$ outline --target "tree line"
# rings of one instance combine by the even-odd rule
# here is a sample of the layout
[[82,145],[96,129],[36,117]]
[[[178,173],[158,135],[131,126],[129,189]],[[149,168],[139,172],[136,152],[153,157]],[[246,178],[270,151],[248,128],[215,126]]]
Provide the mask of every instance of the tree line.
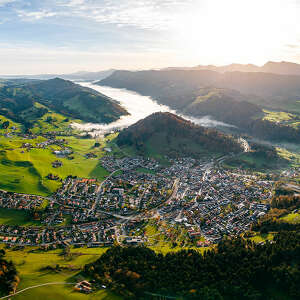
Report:
[[280,293],[288,299],[299,299],[300,295],[299,287],[300,281],[300,230],[291,232],[282,232],[275,236],[274,243],[267,243],[263,245],[258,245],[251,241],[240,238],[223,240],[215,249],[206,251],[203,255],[195,250],[182,250],[178,252],[173,252],[163,255],[145,247],[124,247],[116,246],[111,248],[95,262],[85,266],[84,271],[99,283],[104,284],[127,299],[149,299],[149,293],[172,296],[179,296],[185,299],[214,299],[218,300],[265,299],[280,299],[275,297],[276,293]]
[[8,261],[4,259],[5,252],[2,248],[0,251],[0,294],[4,296],[9,294],[15,291],[20,280],[19,279],[15,265],[10,261],[8,263]]

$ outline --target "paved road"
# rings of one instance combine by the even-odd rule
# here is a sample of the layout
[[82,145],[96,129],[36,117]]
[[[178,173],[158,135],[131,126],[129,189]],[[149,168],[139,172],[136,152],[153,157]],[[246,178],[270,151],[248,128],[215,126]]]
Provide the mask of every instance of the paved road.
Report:
[[120,169],[113,171],[100,185],[98,189],[99,193],[99,194],[96,200],[89,211],[88,212],[89,216],[91,212],[94,211],[96,206],[99,202],[102,195],[100,192],[101,192],[103,184],[115,174],[117,172],[122,170]]
[[13,297],[26,291],[32,289],[41,287],[45,286],[54,285],[75,285],[76,283],[57,282],[49,282],[51,283],[46,283],[33,286],[28,287],[21,290],[12,294],[2,297],[0,299],[5,299]]

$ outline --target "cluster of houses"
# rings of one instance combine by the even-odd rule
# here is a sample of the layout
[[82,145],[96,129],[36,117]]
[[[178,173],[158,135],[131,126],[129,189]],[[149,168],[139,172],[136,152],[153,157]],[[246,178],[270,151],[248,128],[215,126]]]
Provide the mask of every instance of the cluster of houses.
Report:
[[0,207],[3,208],[11,209],[24,210],[34,210],[40,207],[43,203],[45,199],[43,197],[34,195],[22,194],[4,191],[0,191]]
[[[131,158],[115,159],[111,156],[104,156],[101,161],[104,167],[112,173],[102,184],[95,179],[86,179],[69,176],[63,181],[63,185],[48,200],[48,206],[42,213],[41,222],[47,226],[35,227],[0,226],[0,241],[21,246],[28,245],[38,245],[44,248],[72,245],[78,247],[87,245],[93,247],[112,244],[114,240],[118,240],[120,233],[125,237],[124,242],[128,244],[136,244],[143,243],[146,239],[137,231],[138,236],[128,237],[128,232],[139,228],[140,220],[147,221],[152,218],[157,218],[162,222],[183,228],[187,238],[200,247],[206,247],[221,240],[226,235],[238,235],[245,231],[270,209],[269,203],[274,187],[274,181],[264,179],[258,175],[237,169],[233,171],[226,170],[210,160],[198,160],[191,158],[172,159],[170,166],[164,167],[154,160],[137,157]],[[26,195],[0,191],[0,207],[16,209],[34,210],[42,205],[44,199],[38,196]],[[64,222],[67,218],[70,223]]]
[[[52,198],[53,199],[50,203],[50,206],[55,207],[56,204],[59,208],[60,212],[65,215],[71,215],[73,224],[80,223],[89,222],[97,218],[91,216],[90,212],[92,208],[96,203],[98,195],[100,191],[100,185],[98,181],[94,179],[90,179],[74,178],[69,176],[65,179],[61,188],[56,191]],[[54,209],[53,212],[54,214],[58,211]]]
[[113,228],[115,225],[113,221],[109,219],[101,222],[94,222],[77,225],[66,226],[62,227],[25,227],[4,225],[0,225],[0,242],[13,246],[39,246],[43,249],[46,250],[69,246],[80,247],[84,246],[91,247],[97,247],[108,246],[113,244],[115,232]]
[[92,287],[91,283],[85,280],[80,282],[79,282],[74,286],[74,290],[77,291],[85,293],[91,293],[92,291]]
[[[57,139],[54,137],[50,138],[45,141],[36,143],[32,143],[26,142],[22,144],[22,148],[26,148],[29,149],[34,148],[45,149],[49,146],[54,145],[59,146],[64,148],[64,145],[68,143],[67,142],[65,139]],[[31,139],[35,139],[37,137],[35,136],[31,136]],[[53,152],[55,154],[57,154],[58,150]],[[28,139],[29,139],[29,137],[25,138]]]
[[102,166],[111,172],[121,169],[125,171],[132,170],[139,168],[144,168],[149,170],[150,171],[157,171],[160,167],[159,163],[155,160],[150,158],[146,159],[142,157],[127,157],[119,159],[114,157],[115,156],[108,155],[106,156],[105,156],[100,159]]
[[164,202],[167,198],[169,192],[172,187],[173,181],[172,179],[154,174],[144,173],[128,170],[129,171],[124,171],[120,174],[116,174],[107,180],[102,188],[97,207],[98,209],[118,213],[124,215],[131,214],[135,212],[139,212],[156,207]]
[[217,242],[225,235],[237,235],[251,228],[251,224],[266,213],[270,208],[268,201],[272,196],[272,191],[275,184],[271,181],[261,180],[258,175],[252,174],[248,174],[242,170],[229,171],[221,168],[221,167],[198,163],[193,159],[181,159],[173,163],[172,167],[165,169],[163,172],[169,176],[177,176],[179,181],[176,196],[158,212],[168,221],[181,223],[188,227],[192,225],[198,225],[189,235],[194,238],[200,236],[205,237],[208,241]]
[[49,138],[45,141],[38,143],[36,145],[37,148],[42,148],[44,149],[51,145],[55,145],[57,146],[64,147],[68,142],[64,139],[57,139],[54,137],[50,137],[52,138]]

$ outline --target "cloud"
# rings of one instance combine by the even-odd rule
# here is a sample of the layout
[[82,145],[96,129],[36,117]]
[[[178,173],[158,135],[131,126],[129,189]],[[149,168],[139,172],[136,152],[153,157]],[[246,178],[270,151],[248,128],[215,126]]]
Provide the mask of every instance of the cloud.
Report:
[[85,0],[70,0],[70,1],[62,5],[64,6],[75,7],[79,5],[83,5],[85,2]]
[[107,24],[113,24],[119,27],[132,26],[143,29],[165,29],[179,18],[179,14],[186,8],[190,6],[196,0],[177,1],[179,0],[132,0],[128,1],[124,0],[106,0],[100,1],[78,0],[71,0],[69,1],[60,3],[60,6],[67,7],[69,10],[69,14],[94,21],[98,23]]
[[87,21],[103,24],[114,25],[119,28],[128,26],[140,29],[157,29],[162,30],[170,28],[174,23],[178,22],[183,11],[192,8],[192,4],[199,0],[187,0],[183,1],[175,0],[55,0],[57,1],[48,0],[38,1],[28,0],[28,2],[17,0],[0,0],[0,6],[12,2],[18,2],[18,5],[10,11],[15,11],[17,17],[21,18],[22,21],[31,21],[60,16],[62,18],[78,18]]
[[10,3],[16,2],[16,0],[0,0],[0,7]]
[[19,12],[18,10],[18,16],[24,19],[33,20],[37,20],[45,18],[53,17],[58,15],[58,13],[51,11],[42,10],[40,11],[25,11],[20,10]]

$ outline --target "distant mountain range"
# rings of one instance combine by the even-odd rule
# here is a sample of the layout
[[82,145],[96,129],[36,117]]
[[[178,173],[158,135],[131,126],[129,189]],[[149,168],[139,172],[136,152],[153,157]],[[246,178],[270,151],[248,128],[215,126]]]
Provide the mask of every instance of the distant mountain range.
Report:
[[254,72],[230,72],[222,73],[214,71],[204,70],[151,70],[147,71],[116,71],[108,77],[100,81],[98,84],[109,85],[134,90],[145,95],[160,97],[167,92],[168,94],[175,91],[175,96],[188,92],[194,91],[200,88],[214,87],[219,88],[232,89],[244,94],[244,96],[252,102],[264,104],[276,104],[276,101],[285,100],[292,97],[297,98],[300,96],[300,76],[292,75],[281,75],[268,73]]
[[128,114],[126,110],[120,106],[118,102],[96,91],[59,78],[42,81],[41,80],[33,81],[26,81],[17,79],[13,85],[13,80],[6,81],[4,80],[0,81],[0,114],[4,115],[14,120],[28,125],[31,121],[41,117],[50,109],[71,118],[82,120],[86,122],[105,123],[109,123],[117,120],[123,115]]
[[39,79],[44,80],[57,78],[58,77],[66,80],[79,81],[91,81],[100,80],[105,78],[111,75],[115,70],[111,69],[107,70],[95,72],[81,71],[69,74],[49,74],[27,75],[0,75],[1,78],[6,79]]
[[274,62],[270,61],[262,66],[258,66],[253,64],[235,64],[235,63],[223,66],[207,65],[200,65],[193,67],[175,67],[167,68],[164,70],[209,70],[223,73],[228,72],[260,72],[277,74],[284,75],[300,75],[300,64],[282,61],[283,62]]
[[157,157],[165,155],[174,157],[179,156],[198,156],[210,154],[221,154],[233,152],[237,153],[242,151],[241,145],[231,137],[212,129],[205,128],[194,124],[174,114],[166,112],[157,112],[141,120],[122,131],[117,138],[117,144],[121,147],[131,147],[141,155]]

